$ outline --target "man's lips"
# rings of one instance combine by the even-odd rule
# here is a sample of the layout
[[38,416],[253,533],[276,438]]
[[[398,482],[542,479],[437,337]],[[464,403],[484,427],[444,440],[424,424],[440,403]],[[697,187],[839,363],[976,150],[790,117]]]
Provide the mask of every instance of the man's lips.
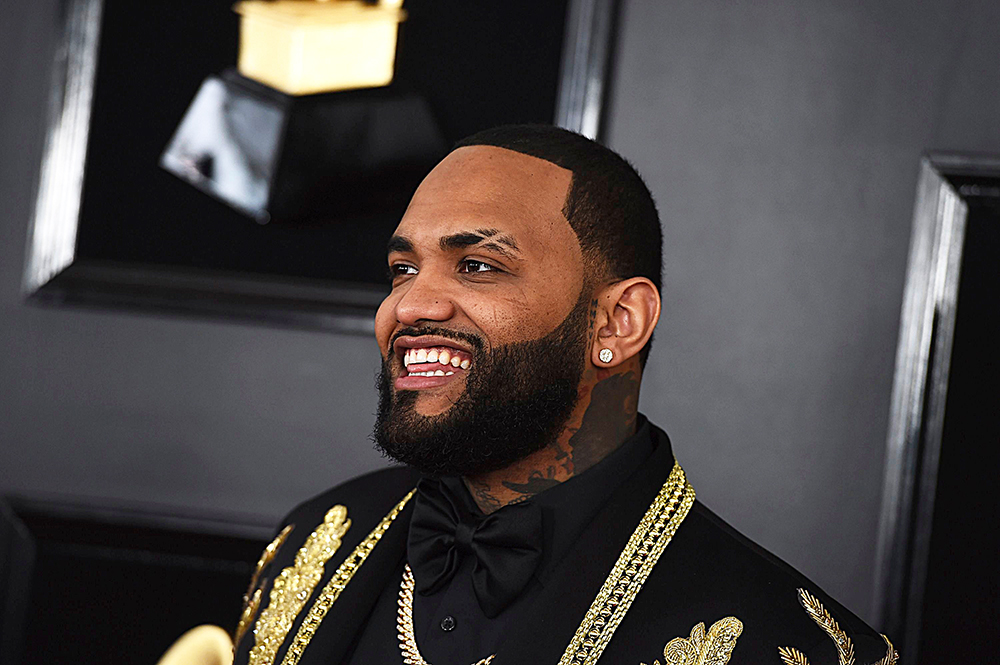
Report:
[[454,374],[439,376],[409,375],[405,374],[397,377],[394,382],[394,385],[397,390],[419,390],[439,387],[446,385],[460,376],[456,373]]
[[401,335],[394,340],[392,346],[394,352],[398,355],[402,356],[406,349],[429,349],[433,347],[447,348],[465,353],[471,357],[471,352],[466,344],[461,343],[451,338],[438,335],[419,335],[415,336],[405,335]]

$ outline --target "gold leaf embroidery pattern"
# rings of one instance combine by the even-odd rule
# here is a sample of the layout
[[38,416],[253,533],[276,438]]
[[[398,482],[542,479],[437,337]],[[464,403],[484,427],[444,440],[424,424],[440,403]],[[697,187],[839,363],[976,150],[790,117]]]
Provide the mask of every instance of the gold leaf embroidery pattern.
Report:
[[246,593],[243,599],[243,610],[238,625],[234,634],[234,652],[245,635],[246,631],[255,619],[263,589],[258,586],[260,576],[264,568],[271,563],[295,526],[291,524],[285,526],[270,544],[263,551],[257,563]]
[[296,618],[322,577],[326,562],[335,554],[351,524],[344,506],[336,505],[327,512],[322,523],[309,536],[296,554],[293,564],[285,569],[275,578],[270,592],[268,606],[261,612],[254,631],[255,643],[249,654],[249,665],[272,665],[278,650],[284,641]]
[[883,634],[881,636],[885,642],[887,647],[887,654],[874,665],[896,665],[899,659],[899,655],[890,640]]
[[853,643],[829,612],[828,613],[824,607],[817,598],[804,589],[798,589],[799,601],[807,613],[833,641],[837,650],[840,665],[855,665],[854,650]]
[[[856,665],[853,643],[837,622],[817,598],[801,587],[798,591],[799,602],[813,621],[831,638],[837,650],[839,665]],[[796,649],[788,647],[779,647],[778,651],[783,665],[810,665],[808,660],[804,653]],[[898,654],[892,644],[886,636],[882,635],[887,647],[885,656],[872,665],[896,665],[899,659]]]
[[[692,628],[689,638],[676,638],[667,643],[663,651],[664,665],[726,665],[729,661],[736,644],[737,638],[742,634],[743,624],[737,618],[730,616],[715,622],[706,634],[704,622],[699,623]],[[660,660],[655,660],[653,665],[660,665]]]
[[282,665],[297,665],[304,652],[328,612],[379,542],[402,511],[416,490],[411,490],[396,505],[341,564],[318,596],[299,628],[282,661]]
[[804,653],[796,649],[787,647],[778,647],[779,655],[782,661],[783,665],[810,665]]
[[262,594],[262,589],[257,587],[250,596],[245,596],[243,609],[233,639],[233,652],[234,656],[239,645],[245,635],[248,628],[254,620],[258,611]]

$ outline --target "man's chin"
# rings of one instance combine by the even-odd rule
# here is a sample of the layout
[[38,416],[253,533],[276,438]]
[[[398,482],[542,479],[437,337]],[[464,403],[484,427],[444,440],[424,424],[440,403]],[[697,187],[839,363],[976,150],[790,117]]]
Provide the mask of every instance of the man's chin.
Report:
[[414,394],[410,407],[415,415],[429,418],[443,415],[450,411],[461,394],[461,390],[456,391],[447,389],[451,387],[442,387],[419,390],[407,391]]

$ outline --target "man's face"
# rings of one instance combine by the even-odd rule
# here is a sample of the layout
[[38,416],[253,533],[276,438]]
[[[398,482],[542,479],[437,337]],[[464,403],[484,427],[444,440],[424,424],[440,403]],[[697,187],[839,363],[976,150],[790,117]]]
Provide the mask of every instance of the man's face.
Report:
[[[583,259],[578,240],[562,212],[572,173],[547,161],[495,147],[473,146],[451,152],[426,178],[416,192],[390,244],[389,261],[394,286],[376,315],[376,337],[383,355],[382,400],[376,434],[377,442],[392,453],[382,442],[408,428],[436,436],[471,425],[506,427],[512,436],[525,438],[517,422],[504,422],[502,401],[519,403],[518,395],[530,396],[513,420],[561,418],[560,429],[573,407],[586,353],[589,328],[583,296]],[[486,419],[478,417],[491,409],[494,413]],[[489,437],[502,437],[504,432],[491,432]]]

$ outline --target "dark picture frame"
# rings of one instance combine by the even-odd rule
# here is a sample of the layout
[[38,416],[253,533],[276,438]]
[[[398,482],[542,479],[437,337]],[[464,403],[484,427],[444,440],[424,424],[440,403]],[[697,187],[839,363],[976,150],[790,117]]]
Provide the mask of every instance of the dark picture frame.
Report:
[[[373,314],[388,287],[370,276],[355,281],[287,269],[295,261],[287,257],[280,268],[256,270],[251,256],[242,263],[215,263],[208,249],[190,266],[159,256],[156,244],[127,259],[108,255],[106,249],[117,241],[114,231],[106,231],[96,244],[89,229],[107,220],[142,224],[145,216],[133,213],[128,221],[114,218],[116,205],[110,204],[114,161],[107,158],[114,98],[98,84],[109,79],[101,59],[116,52],[109,40],[124,33],[113,14],[125,6],[121,0],[61,0],[58,13],[56,57],[53,64],[45,141],[33,217],[30,222],[23,282],[23,294],[33,303],[78,305],[223,317],[345,333],[367,333],[373,329]],[[599,139],[619,0],[565,0],[565,20],[561,28],[561,58],[558,63],[540,63],[542,71],[553,71],[551,97],[554,110],[551,118],[527,118],[533,121],[546,121]],[[128,93],[159,95],[155,73],[137,71],[128,75]],[[278,229],[272,245],[293,254],[296,230]],[[237,214],[200,193],[204,198],[205,216]],[[175,52],[197,53],[204,43],[174,44]],[[134,201],[146,183],[122,191]],[[377,252],[355,235],[349,241],[369,252]],[[176,32],[172,40],[196,39],[186,30]],[[135,26],[136,30],[170,30],[170,26]],[[267,241],[257,243],[256,256],[264,255]],[[209,66],[197,76],[219,74]],[[509,12],[524,11],[511,2]],[[191,254],[202,250],[194,240]],[[171,98],[170,104],[190,102]],[[229,2],[219,4],[228,13]],[[462,23],[457,17],[450,28]]]
[[[984,240],[983,227],[1000,228],[1000,156],[937,152],[926,155],[921,161],[898,341],[888,432],[874,584],[874,623],[894,638],[907,661],[922,662],[919,652],[931,641],[962,663],[967,661],[949,648],[976,631],[976,621],[950,607],[927,609],[941,599],[927,596],[942,563],[934,557],[944,549],[962,549],[964,538],[978,538],[977,528],[968,529],[968,519],[954,518],[959,539],[947,541],[956,534],[940,528],[942,491],[949,491],[952,504],[968,492],[989,493],[992,489],[969,476],[954,480],[955,466],[941,467],[942,459],[977,459],[978,451],[945,449],[959,440],[967,444],[981,437],[982,402],[990,397],[967,400],[970,391],[978,393],[983,377],[965,372],[956,383],[956,371],[997,356],[995,351],[984,352],[981,301],[972,298],[970,289],[984,267],[976,245]],[[953,613],[964,628],[949,634],[934,633],[934,614]],[[980,576],[976,571],[947,575],[946,584],[960,585],[961,575]],[[963,596],[949,591],[944,596],[950,603]],[[986,458],[978,458],[972,465],[990,466]],[[962,265],[969,253],[977,261]],[[944,504],[945,513],[956,506]],[[988,431],[998,431],[994,421]],[[995,348],[995,339],[985,342]]]

